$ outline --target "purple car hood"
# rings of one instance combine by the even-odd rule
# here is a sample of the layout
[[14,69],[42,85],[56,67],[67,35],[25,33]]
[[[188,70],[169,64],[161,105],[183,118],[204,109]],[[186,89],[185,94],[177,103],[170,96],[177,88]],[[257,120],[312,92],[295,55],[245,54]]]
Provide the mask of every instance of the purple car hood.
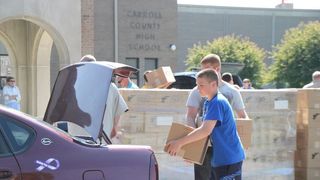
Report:
[[138,70],[125,64],[103,61],[99,61],[97,62],[83,62],[70,65],[60,70],[58,75],[45,113],[44,120],[50,124],[61,121],[74,123],[83,128],[96,140],[102,134],[102,123],[107,100],[110,83],[113,75],[128,76],[131,72],[135,72]]

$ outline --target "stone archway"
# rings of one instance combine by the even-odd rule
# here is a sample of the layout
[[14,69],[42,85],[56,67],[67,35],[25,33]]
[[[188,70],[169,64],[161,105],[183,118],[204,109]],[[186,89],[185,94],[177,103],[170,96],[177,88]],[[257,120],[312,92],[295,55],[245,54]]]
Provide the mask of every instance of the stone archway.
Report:
[[15,76],[17,80],[17,84],[20,89],[22,97],[21,106],[23,111],[30,114],[41,117],[43,116],[50,96],[50,90],[53,83],[50,82],[54,79],[59,69],[65,65],[70,64],[70,60],[67,46],[63,39],[55,29],[46,23],[29,17],[29,19],[22,19],[16,18],[8,19],[0,24],[0,40],[7,50],[11,64],[10,65],[12,70],[10,75]]

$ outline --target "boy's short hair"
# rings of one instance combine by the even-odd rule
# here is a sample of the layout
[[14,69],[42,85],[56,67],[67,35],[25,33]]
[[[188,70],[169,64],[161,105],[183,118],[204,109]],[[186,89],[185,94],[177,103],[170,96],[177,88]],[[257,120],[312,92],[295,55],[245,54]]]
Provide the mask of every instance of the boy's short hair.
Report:
[[197,78],[204,78],[208,80],[210,82],[216,81],[217,82],[217,86],[219,81],[218,77],[218,73],[215,70],[211,69],[204,69],[197,73]]
[[200,63],[200,64],[204,65],[202,64],[209,64],[215,66],[221,66],[221,61],[219,56],[215,54],[209,54],[204,57],[202,59]]

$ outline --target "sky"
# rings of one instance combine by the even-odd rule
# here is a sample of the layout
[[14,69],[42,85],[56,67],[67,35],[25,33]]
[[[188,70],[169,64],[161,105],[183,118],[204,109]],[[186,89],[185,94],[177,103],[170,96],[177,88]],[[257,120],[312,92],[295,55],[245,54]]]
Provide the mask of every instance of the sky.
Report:
[[223,6],[244,7],[266,8],[273,8],[277,5],[281,3],[283,1],[286,3],[293,3],[294,10],[295,9],[320,9],[320,1],[318,0],[177,0],[178,4],[187,4],[204,5]]

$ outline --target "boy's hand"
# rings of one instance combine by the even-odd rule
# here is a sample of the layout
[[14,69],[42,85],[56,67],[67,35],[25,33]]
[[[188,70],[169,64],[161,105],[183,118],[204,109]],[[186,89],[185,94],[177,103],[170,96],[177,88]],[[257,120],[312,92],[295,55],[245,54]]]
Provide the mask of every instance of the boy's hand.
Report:
[[172,156],[176,156],[179,151],[180,151],[181,147],[181,146],[178,140],[175,140],[168,142],[166,146],[167,152],[168,153]]
[[195,163],[189,160],[185,159],[184,158],[184,162],[188,164],[193,164]]

